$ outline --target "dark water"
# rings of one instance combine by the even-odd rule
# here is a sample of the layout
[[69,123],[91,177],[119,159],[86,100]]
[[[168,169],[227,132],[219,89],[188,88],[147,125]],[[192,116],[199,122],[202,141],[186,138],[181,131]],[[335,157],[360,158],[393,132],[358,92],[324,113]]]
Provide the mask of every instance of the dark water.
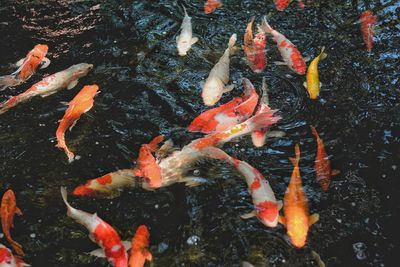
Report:
[[[331,1],[315,0],[302,12],[294,2],[285,12],[277,12],[271,1],[225,1],[225,5],[209,17],[203,14],[203,1],[29,1],[0,0],[0,74],[13,72],[11,64],[21,58],[37,43],[48,43],[52,63],[48,69],[40,71],[26,84],[1,94],[1,102],[10,94],[22,92],[48,74],[59,71],[79,62],[95,64],[95,70],[82,80],[77,88],[21,105],[0,117],[0,154],[1,192],[12,187],[24,215],[15,219],[14,239],[24,245],[27,262],[35,266],[108,266],[107,261],[88,256],[85,252],[98,248],[87,237],[87,231],[67,217],[59,192],[62,185],[72,188],[91,178],[119,169],[133,167],[140,145],[158,134],[165,134],[180,146],[201,135],[187,133],[185,128],[193,118],[205,110],[201,100],[199,82],[204,79],[225,48],[229,36],[236,32],[241,43],[246,23],[253,14],[259,18],[270,12],[270,24],[293,41],[304,55],[313,57],[318,54],[321,46],[327,46],[328,58],[320,63],[320,79],[324,85],[320,100],[316,102],[309,101],[302,85],[304,78],[293,74],[288,68],[271,64],[261,75],[253,74],[246,65],[241,52],[233,56],[231,62],[231,80],[239,84],[241,77],[248,77],[259,89],[263,75],[267,78],[272,106],[282,110],[283,119],[275,128],[285,131],[286,137],[271,140],[264,148],[254,149],[248,137],[223,148],[230,154],[248,162],[260,170],[270,181],[277,197],[282,199],[293,168],[287,158],[293,155],[295,143],[301,143],[301,172],[311,211],[319,213],[320,221],[311,227],[307,247],[295,250],[287,241],[285,228],[268,229],[255,219],[243,220],[238,216],[251,210],[251,202],[245,182],[227,166],[207,161],[199,167],[201,176],[210,179],[205,185],[194,188],[175,185],[152,192],[134,188],[113,201],[71,197],[72,204],[82,210],[94,212],[117,228],[123,239],[130,239],[140,223],[150,227],[154,266],[238,266],[244,259],[258,266],[317,266],[311,255],[312,250],[318,252],[327,266],[396,266],[398,243],[399,207],[399,163],[400,151],[399,80],[400,6],[399,1]],[[82,158],[69,165],[63,152],[55,147],[55,130],[66,108],[60,101],[70,101],[83,84],[97,83],[102,89],[93,109],[80,120],[71,133],[67,133],[67,143]],[[329,193],[323,193],[316,182],[313,168],[316,146],[315,140],[310,131],[309,125],[316,126],[331,158],[332,167],[341,170],[341,174],[334,178]],[[184,4],[193,19],[194,34],[201,38],[186,57],[177,57],[175,40],[183,14],[179,4]],[[365,50],[358,25],[352,25],[364,9],[371,9],[379,18],[379,31],[373,51],[369,56]],[[268,46],[269,63],[281,59],[271,39]],[[242,92],[241,85],[222,98],[223,103]],[[9,246],[3,237],[0,242]]]

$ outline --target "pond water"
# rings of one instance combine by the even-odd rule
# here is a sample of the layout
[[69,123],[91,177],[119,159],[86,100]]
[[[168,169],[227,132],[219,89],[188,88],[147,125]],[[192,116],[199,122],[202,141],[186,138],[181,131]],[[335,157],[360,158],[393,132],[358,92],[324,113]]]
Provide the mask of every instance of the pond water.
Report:
[[[238,33],[240,46],[245,28],[252,15],[259,21],[267,13],[270,24],[290,39],[305,56],[315,57],[324,45],[329,57],[320,63],[320,78],[323,84],[320,100],[310,101],[303,86],[304,76],[297,76],[287,68],[272,64],[281,58],[271,38],[267,46],[269,64],[263,74],[255,74],[247,67],[242,51],[231,57],[231,80],[237,84],[236,89],[222,98],[221,104],[242,93],[241,78],[248,77],[259,90],[263,76],[269,85],[271,106],[280,110],[283,118],[273,129],[285,131],[285,137],[270,139],[263,148],[254,148],[249,137],[224,145],[225,152],[249,163],[261,171],[270,182],[278,199],[282,199],[290,178],[292,166],[288,158],[294,154],[294,145],[299,142],[301,149],[301,173],[311,212],[320,214],[320,221],[310,228],[307,246],[298,250],[291,246],[283,226],[269,230],[256,219],[242,220],[239,215],[250,212],[252,205],[246,184],[228,165],[211,161],[202,162],[195,173],[209,181],[203,185],[191,189],[179,184],[153,191],[133,188],[112,201],[69,197],[73,206],[98,215],[115,227],[124,239],[131,239],[138,225],[145,224],[150,228],[150,247],[154,260],[148,266],[240,266],[245,259],[257,266],[318,266],[310,252],[316,251],[328,266],[394,266],[398,249],[397,227],[400,222],[399,181],[400,147],[399,84],[400,3],[396,0],[366,1],[313,0],[302,12],[293,2],[284,12],[277,12],[271,0],[228,1],[212,15],[204,15],[202,1],[174,1],[0,0],[0,72],[2,76],[13,71],[11,64],[23,57],[36,43],[48,43],[51,65],[33,76],[30,81],[12,90],[1,91],[0,100],[24,91],[45,76],[81,62],[94,63],[95,69],[72,90],[65,90],[46,98],[37,98],[0,116],[0,184],[2,193],[11,187],[24,214],[16,218],[12,235],[26,250],[25,260],[33,266],[75,267],[108,266],[108,262],[85,254],[98,247],[87,238],[87,230],[67,217],[59,191],[61,185],[71,189],[87,180],[115,170],[134,167],[140,145],[161,134],[173,139],[179,148],[202,134],[190,134],[185,130],[191,120],[207,108],[202,104],[200,83],[226,48],[227,40],[232,33]],[[68,165],[64,152],[56,148],[55,132],[66,108],[61,102],[70,101],[83,85],[97,83],[101,91],[92,110],[83,116],[66,138],[68,144],[81,158]],[[324,193],[315,180],[314,164],[316,144],[309,125],[315,125],[330,156],[332,167],[342,172],[334,177],[329,191]],[[175,40],[183,17],[182,4],[192,18],[194,35],[200,38],[186,57],[177,56]],[[371,9],[378,17],[379,30],[372,53],[368,54],[363,43],[359,25],[354,24],[365,9]],[[3,237],[0,242],[9,246]]]

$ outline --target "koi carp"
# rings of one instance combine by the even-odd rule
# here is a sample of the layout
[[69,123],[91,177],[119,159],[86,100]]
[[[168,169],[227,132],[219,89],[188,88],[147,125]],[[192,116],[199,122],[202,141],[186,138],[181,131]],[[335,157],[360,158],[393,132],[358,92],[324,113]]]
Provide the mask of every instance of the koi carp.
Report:
[[192,36],[192,30],[191,17],[189,17],[185,8],[184,6],[183,8],[185,13],[183,21],[181,27],[181,31],[180,35],[176,37],[176,41],[177,45],[178,53],[181,56],[185,56],[190,49],[193,44],[195,44],[198,40],[198,38]]
[[340,173],[340,171],[336,170],[331,171],[329,158],[328,157],[325,151],[323,140],[319,137],[318,133],[315,128],[316,127],[311,126],[311,130],[313,135],[315,136],[317,143],[317,151],[314,168],[316,173],[316,179],[317,181],[325,192],[329,190],[329,188],[331,180],[331,176],[334,176]]
[[23,267],[32,266],[26,263],[18,257],[14,256],[8,248],[1,244],[0,245],[0,267]]
[[234,85],[225,86],[229,81],[229,73],[230,55],[234,54],[235,47],[234,47],[237,39],[237,35],[233,34],[229,40],[228,47],[224,53],[216,64],[211,70],[209,75],[204,84],[202,84],[202,96],[204,104],[208,106],[212,106],[219,101],[222,96],[222,94],[233,90]]
[[6,238],[9,242],[16,253],[20,256],[25,256],[21,245],[17,242],[13,240],[10,233],[10,229],[14,226],[14,218],[15,214],[22,215],[21,210],[17,207],[15,193],[10,189],[4,193],[2,198],[0,211],[1,221],[3,232]]
[[241,216],[244,220],[256,216],[266,227],[276,227],[278,223],[279,211],[282,207],[282,202],[276,200],[273,190],[268,182],[260,172],[249,164],[232,157],[227,154],[219,148],[209,147],[201,151],[211,158],[223,160],[231,164],[245,179],[249,189],[255,209],[252,212]]
[[266,51],[265,53],[266,45],[266,37],[264,32],[260,28],[253,41],[253,28],[254,18],[253,16],[247,26],[244,37],[244,44],[243,48],[247,58],[247,62],[251,69],[256,73],[261,73],[265,69],[266,65]]
[[281,65],[286,65],[295,72],[300,75],[304,75],[306,72],[306,64],[301,54],[295,45],[283,35],[277,31],[272,28],[268,23],[265,16],[264,16],[261,28],[263,31],[271,35],[273,39],[276,43],[279,51],[284,61],[285,62],[275,62]]
[[377,18],[373,13],[373,12],[369,10],[362,12],[360,19],[362,36],[368,52],[371,52],[373,47],[373,39],[375,35],[375,29],[374,29],[377,22]]
[[[292,0],[274,0],[274,5],[275,3],[276,8],[278,11],[282,11],[288,7]],[[300,9],[304,9],[305,7],[304,1],[302,0],[298,0],[299,7]]]
[[16,66],[19,67],[15,72],[9,75],[3,76],[0,77],[0,91],[5,89],[9,87],[17,86],[28,80],[36,71],[39,67],[43,69],[49,66],[50,60],[45,57],[48,51],[48,46],[46,45],[38,44],[28,53],[26,57],[20,60],[16,64]]
[[56,136],[58,142],[56,146],[64,150],[68,158],[68,162],[71,163],[74,159],[74,154],[68,148],[65,142],[65,132],[67,128],[72,129],[81,116],[83,114],[87,112],[93,107],[94,101],[94,97],[97,95],[99,88],[97,85],[88,85],[83,87],[79,93],[69,102],[68,106],[69,106],[60,122],[59,126],[56,132]]
[[93,64],[81,63],[80,64],[74,65],[67,69],[56,73],[52,75],[48,76],[39,82],[35,84],[26,91],[18,95],[12,97],[8,100],[0,104],[0,115],[6,112],[10,109],[21,103],[27,102],[27,101],[36,96],[46,97],[66,88],[71,89],[77,85],[79,78],[86,76],[93,67]]
[[210,133],[216,131],[222,131],[228,129],[233,126],[237,124],[242,122],[250,117],[253,113],[258,101],[259,97],[252,83],[247,79],[243,78],[244,93],[241,98],[237,97],[227,103],[215,108],[209,110],[201,114],[192,121],[188,128],[189,132],[195,132]]
[[207,0],[204,5],[204,10],[205,14],[209,14],[213,12],[218,8],[222,6],[222,4],[220,0]]
[[295,149],[296,158],[289,158],[294,166],[294,167],[289,185],[284,196],[284,203],[283,207],[284,215],[279,217],[279,222],[286,226],[288,235],[292,244],[297,248],[301,248],[305,245],[309,228],[313,224],[317,222],[319,218],[318,214],[309,215],[308,203],[302,184],[299,167],[300,155],[300,149],[298,144],[296,144]]
[[143,267],[144,265],[146,260],[148,261],[152,261],[152,255],[150,251],[148,250],[150,233],[145,225],[140,225],[136,231],[136,232],[132,240],[129,261],[129,267]]
[[67,208],[67,216],[73,219],[79,223],[87,228],[90,233],[89,238],[102,248],[92,251],[90,254],[94,256],[101,257],[105,257],[111,262],[114,267],[128,267],[128,258],[126,250],[130,248],[130,244],[122,242],[118,234],[114,228],[97,216],[97,214],[91,214],[84,211],[73,208],[67,201],[67,192],[65,187],[61,187],[61,194],[64,202]]
[[307,70],[306,78],[306,82],[304,82],[304,86],[307,90],[309,94],[310,99],[317,99],[319,94],[321,85],[322,85],[319,79],[318,66],[319,61],[324,59],[328,56],[327,55],[324,51],[325,51],[325,47],[322,47],[320,54],[314,59],[312,61],[309,66]]

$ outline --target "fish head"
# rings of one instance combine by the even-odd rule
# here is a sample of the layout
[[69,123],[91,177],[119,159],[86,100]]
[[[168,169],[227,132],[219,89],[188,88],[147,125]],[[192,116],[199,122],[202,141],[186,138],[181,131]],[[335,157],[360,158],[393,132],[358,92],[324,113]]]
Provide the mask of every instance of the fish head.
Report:
[[300,248],[304,246],[306,242],[308,230],[309,229],[308,220],[306,214],[301,213],[303,214],[298,214],[293,216],[293,218],[291,215],[291,219],[286,221],[287,229],[288,229],[287,233],[291,241],[291,242],[295,247]]
[[205,82],[202,92],[202,96],[204,104],[208,106],[212,106],[216,104],[220,99],[222,97],[224,86],[222,82],[217,79],[211,79]]
[[3,267],[17,267],[16,261],[10,250],[4,246],[0,244],[0,266]]
[[96,86],[95,84],[93,85],[88,85],[84,86],[84,88],[82,90],[86,96],[90,97],[88,98],[93,98],[98,92],[99,88],[97,84]]
[[279,211],[278,204],[275,202],[269,201],[265,201],[256,205],[257,215],[259,219],[265,226],[270,227],[276,227],[278,223]]
[[260,31],[259,31],[256,35],[254,39],[254,43],[257,47],[264,48],[266,47],[266,36],[264,32]]
[[33,54],[38,57],[43,57],[47,54],[48,50],[48,46],[47,45],[39,44],[35,46],[33,50]]
[[81,64],[77,64],[70,67],[71,71],[73,72],[75,77],[78,78],[86,76],[89,72],[90,71],[93,69],[94,65],[93,64],[83,63],[79,63]]

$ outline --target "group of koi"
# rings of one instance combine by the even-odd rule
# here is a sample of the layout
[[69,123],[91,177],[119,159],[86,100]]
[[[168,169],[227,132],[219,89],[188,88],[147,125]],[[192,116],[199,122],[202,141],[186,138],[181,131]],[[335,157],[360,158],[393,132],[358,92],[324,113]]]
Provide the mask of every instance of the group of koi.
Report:
[[[299,144],[295,145],[295,158],[290,158],[294,168],[283,202],[277,201],[270,185],[260,172],[249,164],[230,156],[218,147],[242,136],[251,135],[253,143],[256,147],[263,147],[267,137],[279,137],[285,134],[278,131],[270,131],[270,127],[281,119],[269,106],[268,88],[264,77],[262,83],[262,94],[261,99],[249,79],[243,78],[244,94],[240,97],[234,97],[231,101],[209,110],[196,117],[188,127],[188,131],[205,133],[204,137],[194,140],[179,150],[174,147],[172,140],[167,140],[161,145],[164,140],[164,136],[157,136],[150,143],[141,145],[135,169],[119,170],[90,180],[73,190],[72,195],[111,199],[119,196],[123,188],[141,187],[147,190],[153,190],[176,183],[184,183],[188,186],[196,186],[203,182],[202,178],[186,176],[188,172],[200,159],[207,158],[221,160],[233,166],[246,181],[254,206],[253,211],[240,217],[245,218],[257,217],[266,227],[276,227],[278,222],[286,226],[290,241],[297,248],[303,247],[306,243],[309,227],[319,219],[317,214],[309,215],[308,204],[302,185],[299,166],[300,156]],[[61,191],[62,198],[67,208],[67,215],[88,229],[90,239],[99,245],[100,249],[93,251],[91,255],[107,258],[114,267],[144,266],[146,260],[152,261],[152,254],[148,251],[149,241],[149,231],[145,225],[139,226],[131,242],[122,241],[115,229],[95,214],[91,214],[72,207],[67,200],[67,190],[62,186]],[[255,19],[252,17],[245,30],[243,50],[250,68],[256,73],[261,73],[266,67],[266,38],[269,34],[276,43],[284,64],[297,74],[306,76],[305,86],[311,99],[317,99],[320,89],[318,73],[318,62],[327,56],[323,48],[318,56],[312,61],[307,69],[306,63],[296,46],[283,35],[272,28],[264,17],[255,37],[253,38],[253,24]],[[0,105],[0,115],[13,107],[36,96],[46,97],[64,89],[73,89],[77,84],[79,79],[87,75],[94,65],[81,63],[46,77],[22,93],[12,97]],[[232,90],[234,85],[228,85],[230,56],[238,50],[235,46],[237,35],[233,34],[230,38],[227,48],[202,85],[202,98],[205,106],[213,106],[219,101],[223,94]],[[10,250],[0,243],[0,267],[15,267],[30,266],[21,259],[24,255],[22,246],[12,239],[10,232],[15,214],[22,215],[21,211],[17,206],[14,193],[10,188],[2,197],[0,214],[3,233],[18,257],[14,256]],[[98,85],[86,85],[70,102],[56,132],[57,147],[64,149],[70,163],[74,160],[75,156],[68,148],[65,141],[65,131],[72,128],[82,115],[91,109],[99,89]],[[39,69],[47,67],[51,62],[46,57],[48,46],[40,44],[34,47],[25,58],[16,63],[18,69],[12,74],[0,77],[0,90],[17,86],[27,81]],[[331,176],[338,174],[337,170],[331,171],[330,164],[324,145],[315,128],[311,126],[311,132],[316,137],[317,149],[315,164],[316,180],[324,191],[329,191]],[[184,16],[180,33],[176,38],[178,54],[183,57],[199,39],[192,34],[191,19],[184,8]],[[376,18],[371,11],[365,11],[360,18],[362,36],[369,52],[372,48]],[[207,0],[203,11],[208,14],[213,12],[223,4],[218,0]],[[276,8],[281,11],[290,4],[291,0],[274,0]],[[298,0],[300,7],[304,8],[304,1]],[[282,207],[284,216],[280,216],[279,212]]]

